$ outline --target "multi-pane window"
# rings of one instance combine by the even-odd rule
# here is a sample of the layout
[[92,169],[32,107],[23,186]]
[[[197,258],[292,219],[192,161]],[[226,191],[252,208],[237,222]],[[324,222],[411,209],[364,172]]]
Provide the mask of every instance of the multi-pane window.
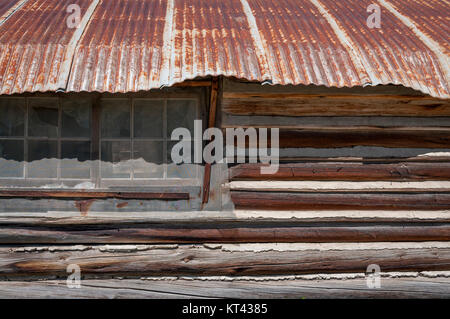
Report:
[[0,106],[0,178],[32,179],[48,179],[53,180],[66,179],[89,179],[91,175],[91,166],[85,162],[90,160],[91,148],[90,134],[91,120],[91,108],[89,99],[29,98],[1,98]]
[[188,164],[182,165],[173,165],[171,159],[171,149],[175,142],[170,140],[172,131],[179,127],[188,128],[193,136],[194,120],[199,117],[196,99],[103,99],[101,105],[101,177],[109,179],[130,179],[134,180],[145,179],[197,179],[197,166]]
[[[197,165],[176,165],[172,163],[170,153],[175,142],[170,141],[171,133],[175,128],[181,127],[189,129],[193,137],[194,120],[200,118],[198,100],[193,98],[170,99],[110,98],[101,99],[97,107],[99,116],[93,116],[94,108],[91,97],[73,97],[0,97],[0,186],[15,186],[14,181],[23,181],[19,185],[30,185],[26,182],[42,180],[44,184],[55,183],[75,185],[84,182],[91,182],[98,187],[105,185],[148,185],[153,180],[197,179],[199,174]],[[95,135],[99,139],[93,142]]]

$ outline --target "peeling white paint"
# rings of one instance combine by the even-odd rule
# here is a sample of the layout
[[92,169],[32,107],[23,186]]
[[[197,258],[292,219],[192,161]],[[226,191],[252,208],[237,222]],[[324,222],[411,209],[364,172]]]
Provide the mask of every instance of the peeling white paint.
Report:
[[450,181],[431,181],[409,182],[390,182],[384,181],[362,182],[327,181],[235,181],[227,184],[228,187],[233,190],[276,190],[295,191],[318,190],[378,190],[401,189],[450,189]]

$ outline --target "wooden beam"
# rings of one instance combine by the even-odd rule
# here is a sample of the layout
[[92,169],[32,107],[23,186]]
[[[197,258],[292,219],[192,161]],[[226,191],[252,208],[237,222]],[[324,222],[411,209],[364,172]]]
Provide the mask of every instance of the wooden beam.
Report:
[[[144,279],[82,279],[82,289],[68,289],[66,280],[8,281],[0,281],[0,299],[15,299],[18,295],[22,298],[39,299],[71,298],[106,299],[134,298],[141,299],[217,298],[222,299],[270,299],[274,298],[285,299],[346,298],[372,298],[388,299],[421,298],[446,299],[450,298],[450,280],[445,277],[432,278],[423,276],[412,277],[406,273],[404,278],[399,274],[394,274],[398,277],[381,277],[381,283],[382,289],[372,289],[367,287],[367,280],[362,273],[356,274],[339,274],[328,276],[317,276],[316,280],[294,276],[279,277],[235,278],[210,277],[168,278],[160,277]],[[177,317],[179,310],[175,307],[167,310],[166,315],[173,313],[173,317]]]
[[32,191],[26,190],[0,190],[0,197],[7,198],[55,198],[72,199],[76,198],[91,199],[106,199],[110,198],[123,199],[152,199],[175,200],[189,200],[189,193],[159,193],[137,192],[118,192],[80,191],[75,190],[69,191],[51,190],[53,191],[45,190],[47,191],[41,190]]
[[235,166],[230,169],[230,174],[231,180],[288,180],[292,181],[297,180],[338,181],[397,181],[450,180],[450,162],[446,163],[419,163],[409,162],[389,163],[385,164],[381,163],[347,162],[307,162],[303,163],[281,163],[278,171],[274,174],[269,175],[265,174],[261,174],[261,168],[264,164],[242,164]]
[[222,211],[210,211],[206,214],[200,210],[192,211],[174,211],[154,211],[130,212],[102,212],[90,211],[87,216],[81,216],[78,211],[33,212],[24,213],[15,211],[8,213],[0,212],[0,227],[12,226],[30,228],[44,228],[51,227],[65,229],[72,227],[94,227],[105,228],[105,225],[115,225],[122,228],[131,227],[138,227],[143,224],[157,226],[165,225],[174,228],[178,225],[183,225],[187,228],[197,228],[200,224],[204,228],[216,229],[218,225],[254,227],[278,226],[315,225],[319,223],[328,223],[328,226],[351,225],[357,226],[362,224],[375,226],[384,224],[395,225],[422,225],[450,223],[450,210],[431,210],[427,211],[407,210],[402,211],[396,210],[392,211],[386,210],[340,210],[329,211],[309,210],[289,211],[267,210],[244,210]]
[[261,223],[241,222],[236,223],[204,224],[195,223],[183,224],[164,224],[138,223],[123,225],[105,221],[105,224],[54,225],[18,225],[12,222],[8,225],[0,225],[0,244],[126,244],[150,244],[171,243],[176,244],[187,243],[196,244],[205,242],[210,243],[288,243],[365,242],[401,242],[450,241],[450,224],[426,225],[417,225],[413,226],[401,224],[394,225],[376,224],[368,226],[356,224],[350,226],[337,223],[333,225],[323,226],[311,224],[307,225],[296,222]]
[[313,95],[281,93],[277,94],[253,93],[240,93],[224,92],[223,107],[225,113],[237,115],[262,115],[285,116],[424,116],[428,117],[435,116],[450,116],[450,101],[438,99],[426,96],[405,96],[373,95],[369,96],[365,95]]
[[[308,128],[302,129],[279,129],[279,148],[337,148],[346,147],[365,146],[399,148],[427,148],[450,149],[450,130],[445,128],[434,128],[430,129],[420,128],[414,130],[410,128],[373,128],[367,127],[361,128],[343,127],[337,128],[320,128],[312,129]],[[268,140],[268,147],[272,146],[270,137]],[[249,142],[247,137],[246,142],[246,148]]]
[[283,192],[256,192],[232,191],[231,197],[236,209],[284,210],[345,210],[349,209],[368,210],[376,209],[385,210],[405,210],[409,209],[420,210],[435,210],[450,209],[450,193],[419,193],[409,194],[405,192],[393,193],[370,193],[346,191],[344,192],[308,192],[304,193],[298,192],[293,193]]
[[[219,78],[213,78],[211,85],[210,104],[209,111],[208,128],[215,127],[218,99],[219,87]],[[210,187],[211,173],[211,166],[210,162],[205,164],[204,175],[203,187],[202,194],[202,204],[206,204],[209,200]]]
[[217,245],[166,245],[152,246],[148,245],[65,246],[46,247],[42,246],[20,247],[1,246],[0,251],[0,276],[10,278],[28,278],[32,276],[62,276],[67,277],[67,266],[74,264],[80,266],[83,277],[95,275],[99,277],[122,276],[233,276],[306,274],[311,273],[328,273],[365,272],[369,264],[378,264],[383,272],[396,271],[417,271],[450,270],[450,248],[447,242],[431,242],[429,243],[359,243],[284,244],[280,246],[273,244]]

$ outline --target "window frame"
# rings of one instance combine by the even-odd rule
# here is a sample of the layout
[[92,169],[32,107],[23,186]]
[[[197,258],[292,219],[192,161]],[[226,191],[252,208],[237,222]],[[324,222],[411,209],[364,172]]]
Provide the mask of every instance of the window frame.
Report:
[[[205,121],[202,115],[199,99],[194,97],[169,97],[165,98],[161,97],[140,97],[132,98],[122,98],[124,100],[130,100],[130,138],[103,138],[100,132],[99,143],[99,156],[100,160],[98,169],[99,173],[100,185],[107,188],[124,186],[127,187],[137,187],[154,186],[156,181],[158,185],[168,186],[187,185],[201,186],[201,173],[200,164],[195,164],[196,178],[167,178],[168,167],[168,163],[163,163],[164,172],[162,178],[135,178],[133,169],[131,169],[130,178],[104,178],[101,174],[102,157],[101,154],[101,143],[105,141],[111,142],[128,141],[130,142],[131,159],[134,153],[133,141],[152,141],[163,142],[163,156],[167,156],[167,145],[170,140],[169,132],[167,132],[167,105],[169,100],[178,100],[183,101],[190,100],[195,102],[195,106],[196,112],[195,117],[202,120],[203,124]],[[136,100],[145,101],[152,101],[150,100],[164,101],[163,122],[163,131],[166,135],[161,138],[134,138],[134,112],[135,102]],[[103,98],[100,100],[116,100],[121,98]],[[100,116],[99,127],[99,131],[101,131],[102,124]]]
[[[165,187],[173,188],[202,185],[203,165],[197,164],[196,179],[178,178],[162,179],[158,178],[112,179],[101,178],[100,162],[101,157],[101,111],[100,100],[105,99],[131,99],[134,108],[134,100],[165,100],[165,116],[167,116],[167,100],[196,100],[196,116],[203,121],[203,128],[206,124],[208,93],[207,87],[198,87],[194,88],[168,88],[157,92],[153,91],[130,93],[89,93],[85,92],[77,93],[31,93],[9,96],[0,96],[3,99],[25,99],[26,110],[23,137],[10,136],[6,137],[0,137],[0,140],[24,140],[24,151],[28,152],[28,135],[29,100],[39,98],[46,99],[53,98],[58,99],[58,138],[45,138],[45,140],[56,140],[58,144],[58,157],[61,157],[61,141],[90,141],[91,159],[90,178],[61,178],[61,160],[58,160],[58,172],[56,178],[31,178],[26,175],[28,161],[28,154],[24,153],[24,174],[22,177],[0,177],[0,189],[8,189],[12,188],[27,189],[43,187],[56,190],[65,188],[76,190],[76,186],[82,183],[90,182],[94,185],[96,190],[108,189],[119,190],[137,189],[142,191],[146,188]],[[91,129],[91,137],[79,138],[62,138],[61,133],[62,101],[64,97],[74,98],[79,97],[91,99],[90,115]],[[166,136],[164,144],[170,140],[170,136]],[[151,138],[143,138],[142,141],[151,140]],[[39,140],[39,137],[33,137],[32,140]],[[166,144],[164,150],[166,155]],[[163,175],[166,176],[167,169]],[[163,124],[166,126],[167,121]]]

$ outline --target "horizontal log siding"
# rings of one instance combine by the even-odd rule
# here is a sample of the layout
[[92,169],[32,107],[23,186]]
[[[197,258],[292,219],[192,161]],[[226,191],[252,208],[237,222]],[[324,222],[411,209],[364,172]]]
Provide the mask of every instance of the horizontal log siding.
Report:
[[330,225],[314,223],[307,224],[293,221],[275,222],[243,222],[199,223],[167,223],[163,224],[139,222],[123,224],[106,221],[102,223],[70,225],[46,224],[24,225],[12,222],[8,225],[0,225],[0,243],[5,244],[109,244],[130,243],[134,244],[181,243],[263,243],[267,242],[284,243],[307,242],[392,242],[423,241],[450,241],[450,223],[416,224],[410,224],[406,225],[402,223],[391,224],[387,223],[370,224],[358,223],[353,224],[339,223],[334,223]]
[[94,275],[99,276],[180,276],[184,275],[205,276],[214,276],[229,275],[233,276],[325,273],[365,272],[369,264],[378,264],[384,272],[393,271],[417,271],[446,270],[450,269],[450,248],[447,243],[436,243],[430,244],[413,243],[373,244],[301,244],[282,244],[287,246],[266,245],[252,244],[245,245],[199,246],[186,245],[174,246],[84,246],[28,247],[0,247],[0,275],[8,277],[45,276],[67,276],[67,265],[78,264],[84,276]]
[[434,162],[426,163],[406,162],[390,163],[338,162],[306,162],[302,163],[281,163],[279,169],[275,174],[267,175],[261,174],[261,170],[262,164],[242,164],[235,166],[230,169],[230,176],[231,180],[265,180],[296,181],[307,180],[330,181],[399,181],[450,180],[450,163],[445,163]]
[[401,96],[375,95],[369,97],[363,94],[359,95],[322,95],[286,93],[244,93],[224,92],[223,109],[225,113],[236,115],[262,115],[285,116],[412,116],[424,116],[428,117],[437,116],[450,116],[450,102],[447,100],[442,100],[429,97]]

